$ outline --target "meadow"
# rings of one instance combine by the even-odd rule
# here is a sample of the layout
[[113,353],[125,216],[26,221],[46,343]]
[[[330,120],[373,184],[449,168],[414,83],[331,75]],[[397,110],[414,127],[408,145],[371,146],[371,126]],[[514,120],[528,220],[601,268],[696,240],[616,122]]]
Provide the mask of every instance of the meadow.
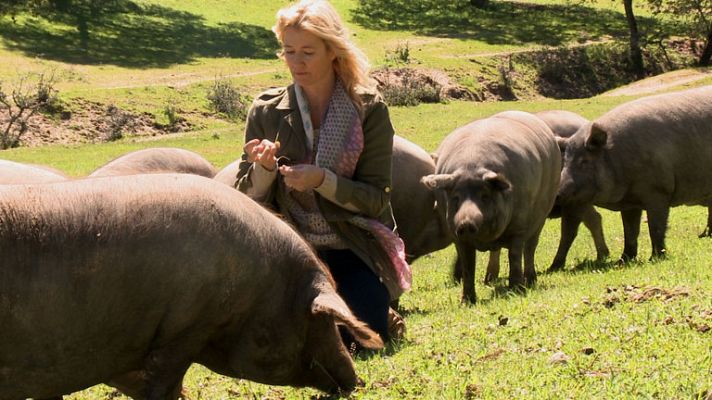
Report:
[[[583,229],[574,243],[563,272],[545,273],[559,243],[559,220],[548,220],[536,253],[538,284],[523,293],[506,290],[507,266],[503,265],[500,281],[493,287],[483,285],[486,254],[478,254],[476,278],[477,305],[463,305],[460,301],[461,287],[450,278],[456,250],[452,246],[417,260],[413,266],[413,289],[401,298],[400,306],[408,327],[406,337],[381,351],[356,356],[356,369],[365,383],[346,398],[371,399],[712,399],[712,238],[697,238],[706,223],[707,210],[701,207],[677,207],[671,212],[667,238],[668,255],[665,260],[649,261],[650,247],[646,223],[641,224],[639,259],[623,265],[615,263],[623,248],[623,232],[619,214],[602,209],[606,239],[612,254],[609,260],[597,262],[591,236]],[[198,152],[220,169],[241,155],[244,122],[200,116],[207,108],[204,91],[216,76],[227,77],[252,97],[267,87],[287,84],[289,75],[274,54],[277,48],[269,33],[275,11],[288,2],[251,0],[143,1],[137,3],[154,6],[150,15],[126,15],[97,27],[88,52],[59,51],[74,48],[69,25],[21,14],[18,24],[0,16],[0,79],[9,83],[25,72],[56,71],[61,96],[67,100],[82,98],[158,115],[166,103],[174,104],[200,127],[188,132],[144,138],[127,137],[116,142],[26,147],[0,151],[1,159],[50,165],[78,178],[120,154],[147,147],[179,147]],[[625,20],[620,3],[599,2],[584,6],[546,0],[535,1],[543,13],[518,20],[495,15],[472,26],[474,16],[461,15],[451,8],[423,11],[432,1],[403,2],[400,16],[389,10],[369,19],[357,0],[335,0],[336,5],[374,65],[386,64],[388,54],[407,41],[418,68],[438,68],[460,77],[477,76],[487,54],[569,44],[625,35]],[[562,100],[535,98],[509,102],[450,101],[443,103],[389,108],[396,132],[432,152],[450,131],[466,122],[509,109],[528,111],[565,108],[591,119],[636,96],[598,96],[584,99]],[[183,382],[191,399],[337,399],[314,390],[269,386],[222,376],[194,364]],[[66,397],[70,399],[111,399],[123,397],[111,388],[100,385]],[[529,9],[520,3],[507,3],[497,10],[525,18]],[[667,87],[665,91],[712,84],[712,77],[689,84]]]

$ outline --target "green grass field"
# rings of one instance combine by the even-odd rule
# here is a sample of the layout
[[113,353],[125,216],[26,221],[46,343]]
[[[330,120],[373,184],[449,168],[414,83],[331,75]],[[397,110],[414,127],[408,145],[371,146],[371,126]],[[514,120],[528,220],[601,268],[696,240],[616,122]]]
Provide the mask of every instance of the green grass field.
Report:
[[[680,207],[672,210],[667,238],[668,259],[651,263],[646,223],[641,226],[639,260],[622,266],[614,264],[624,245],[619,214],[603,210],[605,235],[613,256],[606,262],[593,262],[596,253],[588,232],[582,229],[563,272],[545,274],[558,245],[559,220],[548,220],[537,251],[538,286],[521,294],[506,290],[507,267],[503,264],[501,280],[494,288],[483,285],[485,254],[479,254],[476,287],[479,303],[471,306],[460,304],[461,288],[450,278],[455,252],[453,246],[418,260],[414,265],[414,288],[400,300],[408,331],[405,339],[374,355],[357,357],[356,368],[365,385],[349,396],[358,399],[705,399],[712,390],[712,238],[697,239],[708,215],[703,207]],[[228,77],[251,96],[268,87],[288,83],[288,73],[274,54],[278,50],[269,30],[275,11],[288,2],[251,0],[143,1],[139,3],[154,5],[147,14],[124,14],[96,25],[87,51],[79,51],[71,24],[20,15],[16,24],[0,16],[0,81],[11,82],[23,73],[56,70],[63,99],[84,98],[157,114],[170,101],[186,111],[206,111],[205,89],[216,76]],[[478,64],[470,61],[488,54],[599,40],[627,34],[620,2],[601,2],[585,6],[549,1],[498,4],[489,16],[466,11],[453,4],[428,13],[420,9],[433,1],[390,1],[400,7],[367,13],[362,4],[382,5],[384,1],[335,0],[336,5],[374,65],[384,65],[387,52],[407,42],[417,66],[476,75]],[[51,165],[78,179],[122,153],[152,146],[175,146],[198,152],[220,169],[241,155],[243,123],[207,118],[199,130],[150,138],[127,138],[107,144],[56,145],[0,151],[0,159]],[[451,130],[467,122],[505,110],[567,109],[593,119],[632,97],[596,97],[587,99],[476,103],[461,101],[389,109],[397,133],[432,151]],[[184,382],[191,399],[299,399],[330,398],[314,390],[273,387],[217,375],[197,365],[191,368]],[[70,399],[108,399],[120,397],[113,389],[101,385],[70,395]],[[692,85],[712,84],[710,77]]]

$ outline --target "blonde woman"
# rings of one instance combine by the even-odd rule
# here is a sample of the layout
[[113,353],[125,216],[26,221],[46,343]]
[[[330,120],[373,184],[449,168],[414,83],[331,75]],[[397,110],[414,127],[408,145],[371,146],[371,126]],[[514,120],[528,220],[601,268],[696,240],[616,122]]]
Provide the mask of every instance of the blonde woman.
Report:
[[403,322],[388,306],[410,287],[410,268],[404,258],[403,243],[395,233],[390,201],[393,130],[387,108],[368,75],[368,63],[363,53],[352,43],[339,15],[328,1],[302,1],[280,10],[273,30],[282,47],[281,53],[294,81],[287,87],[269,90],[259,95],[252,105],[247,121],[244,150],[239,167],[237,188],[256,200],[264,203],[283,214],[314,247],[333,275],[339,292],[356,315],[385,339],[395,332],[402,333]]

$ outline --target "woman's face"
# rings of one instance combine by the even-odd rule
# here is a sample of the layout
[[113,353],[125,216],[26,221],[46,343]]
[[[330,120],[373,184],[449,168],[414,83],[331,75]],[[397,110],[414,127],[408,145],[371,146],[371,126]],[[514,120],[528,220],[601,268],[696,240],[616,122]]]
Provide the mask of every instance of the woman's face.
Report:
[[333,60],[336,58],[332,50],[328,49],[324,41],[308,31],[292,27],[287,27],[284,32],[283,41],[284,58],[293,78],[296,83],[305,88],[316,87],[320,84],[330,84],[334,77]]

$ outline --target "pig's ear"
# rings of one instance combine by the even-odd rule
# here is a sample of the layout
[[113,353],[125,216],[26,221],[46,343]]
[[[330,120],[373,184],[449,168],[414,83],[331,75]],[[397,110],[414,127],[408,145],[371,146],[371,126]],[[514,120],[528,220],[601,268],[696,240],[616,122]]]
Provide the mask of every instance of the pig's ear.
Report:
[[492,171],[487,171],[483,176],[483,180],[491,187],[496,190],[503,191],[507,191],[511,189],[512,185],[510,181],[506,177],[502,175]]
[[569,139],[568,138],[560,137],[557,136],[556,139],[557,145],[558,145],[561,152],[562,153],[564,153]]
[[600,149],[604,147],[607,141],[607,133],[599,124],[593,123],[591,127],[590,133],[586,139],[585,147],[590,150],[596,150]]
[[320,314],[330,316],[334,318],[338,324],[345,326],[353,336],[363,347],[376,350],[384,347],[384,343],[378,334],[369,328],[364,322],[360,321],[356,318],[340,296],[335,291],[323,291],[313,300],[311,308],[312,314],[316,315]]
[[425,185],[428,189],[433,190],[440,189],[447,190],[451,188],[454,184],[455,180],[455,174],[431,174],[421,178],[421,183]]

